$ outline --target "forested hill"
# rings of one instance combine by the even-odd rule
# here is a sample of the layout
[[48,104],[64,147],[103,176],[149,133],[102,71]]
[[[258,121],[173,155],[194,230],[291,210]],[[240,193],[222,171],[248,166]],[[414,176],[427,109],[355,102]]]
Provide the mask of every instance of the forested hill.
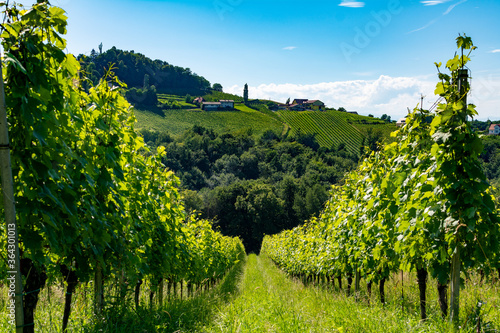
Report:
[[302,134],[282,137],[269,130],[265,132],[256,139],[251,130],[220,134],[211,129],[195,125],[181,135],[172,137],[166,133],[142,129],[141,134],[148,145],[153,148],[160,146],[165,147],[165,156],[162,160],[163,164],[173,171],[181,180],[182,194],[186,211],[199,213],[204,218],[213,219],[215,225],[223,235],[240,236],[247,252],[259,252],[264,234],[273,234],[285,229],[290,229],[302,223],[313,215],[317,216],[322,210],[332,184],[338,184],[346,172],[354,169],[358,159],[357,155],[350,154],[344,145],[329,149],[319,146],[312,135]]
[[161,60],[153,60],[142,54],[131,51],[124,51],[114,47],[102,53],[101,48],[99,52],[93,50],[89,56],[83,55],[78,56],[84,75],[96,84],[109,68],[112,64],[115,73],[121,81],[127,84],[128,88],[142,88],[145,86],[155,86],[157,91],[164,93],[202,95],[210,88],[210,82],[205,78],[194,73],[188,68],[178,67]]

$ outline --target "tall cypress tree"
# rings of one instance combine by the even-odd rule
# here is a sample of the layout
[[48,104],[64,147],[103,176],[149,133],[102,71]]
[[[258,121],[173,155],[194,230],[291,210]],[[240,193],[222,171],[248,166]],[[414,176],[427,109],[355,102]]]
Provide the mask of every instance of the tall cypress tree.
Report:
[[244,87],[243,96],[245,105],[246,104],[248,103],[248,84],[245,84]]

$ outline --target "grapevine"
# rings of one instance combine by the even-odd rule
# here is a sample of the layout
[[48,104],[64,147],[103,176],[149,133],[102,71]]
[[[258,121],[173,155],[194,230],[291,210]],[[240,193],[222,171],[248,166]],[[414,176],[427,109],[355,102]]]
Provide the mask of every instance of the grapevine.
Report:
[[66,283],[65,312],[62,325],[63,332],[67,327],[71,308],[72,294],[79,283],[93,283],[95,296],[94,312],[98,315],[112,303],[107,300],[104,287],[113,285],[122,298],[129,290],[126,286],[140,286],[143,281],[148,281],[152,292],[160,293],[164,280],[175,283],[214,284],[245,254],[240,239],[226,237],[213,230],[210,222],[187,216],[179,190],[179,179],[161,163],[165,150],[162,146],[155,152],[150,152],[134,128],[135,118],[130,105],[122,95],[123,84],[116,79],[111,68],[98,84],[86,91],[82,88],[87,81],[75,57],[62,51],[65,47],[66,19],[64,11],[45,2],[39,2],[30,8],[7,7],[1,38],[5,54],[4,75],[7,115],[11,140],[12,168],[19,234],[21,271],[25,276],[24,291],[24,332],[34,332],[34,315],[40,289],[57,279]]
[[447,62],[446,67],[451,74],[441,73],[441,64],[437,64],[439,80],[435,92],[445,100],[433,111],[416,108],[408,116],[404,127],[392,134],[398,140],[378,152],[373,152],[361,162],[357,169],[347,175],[342,186],[333,187],[322,215],[293,230],[264,238],[262,249],[276,264],[291,275],[331,278],[341,275],[348,276],[348,293],[354,276],[357,290],[360,278],[364,278],[370,283],[379,281],[383,303],[383,284],[389,276],[399,270],[417,273],[420,292],[421,318],[426,319],[425,294],[427,273],[437,278],[443,317],[448,314],[445,293],[449,283],[452,289],[450,320],[457,324],[460,281],[460,270],[480,269],[487,272],[498,267],[499,220],[489,186],[479,164],[478,157],[482,149],[481,139],[471,128],[468,119],[476,115],[475,106],[465,102],[470,87],[466,82],[467,71],[465,67],[474,48],[471,37],[458,36],[457,45],[462,54]]

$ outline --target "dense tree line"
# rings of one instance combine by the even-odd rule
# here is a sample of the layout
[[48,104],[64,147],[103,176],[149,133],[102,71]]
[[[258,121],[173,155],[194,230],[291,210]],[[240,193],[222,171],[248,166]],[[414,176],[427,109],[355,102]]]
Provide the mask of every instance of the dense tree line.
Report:
[[126,98],[132,103],[136,105],[151,105],[156,106],[157,102],[153,96],[153,90],[163,93],[167,93],[183,95],[187,94],[196,95],[204,95],[211,87],[210,82],[203,77],[194,73],[188,68],[178,67],[161,60],[153,60],[142,54],[131,51],[124,51],[113,47],[105,52],[92,50],[89,56],[85,55],[79,55],[77,59],[81,62],[82,73],[96,85],[112,64],[114,72],[119,79],[127,85],[130,90]]
[[471,122],[471,126],[474,130],[484,134],[488,134],[489,128],[491,124],[496,124],[500,123],[500,120],[496,121],[486,120],[488,121],[472,120]]
[[179,137],[174,139],[167,134],[142,130],[145,142],[152,146],[164,145],[166,149],[166,156],[163,163],[175,172],[183,184],[183,193],[188,210],[200,212],[204,218],[215,219],[215,223],[225,235],[241,235],[247,251],[258,252],[264,234],[271,234],[297,226],[310,217],[319,213],[328,197],[327,193],[331,185],[341,181],[345,172],[354,168],[358,158],[348,153],[343,145],[332,149],[320,148],[313,136],[305,135],[283,138],[271,131],[265,132],[260,138],[255,138],[250,130],[231,134],[221,134],[196,125]]
[[[174,138],[168,134],[143,129],[141,132],[148,146],[155,147],[161,145],[166,146],[166,157],[163,162],[168,168],[172,169],[181,180],[185,202],[188,210],[200,212],[204,218],[215,219],[216,224],[225,235],[241,236],[248,251],[258,251],[263,234],[273,234],[285,229],[290,229],[322,211],[331,185],[341,183],[346,172],[353,169],[357,163],[357,157],[348,153],[343,145],[330,149],[320,148],[313,136],[299,133],[296,137],[282,138],[270,130],[257,139],[250,130],[236,133],[220,134],[201,126],[195,126],[179,137]],[[493,185],[500,186],[500,137],[483,137],[485,148],[481,157],[485,174]],[[365,141],[366,150],[378,150],[378,144],[382,139],[377,135],[372,135],[377,139]]]

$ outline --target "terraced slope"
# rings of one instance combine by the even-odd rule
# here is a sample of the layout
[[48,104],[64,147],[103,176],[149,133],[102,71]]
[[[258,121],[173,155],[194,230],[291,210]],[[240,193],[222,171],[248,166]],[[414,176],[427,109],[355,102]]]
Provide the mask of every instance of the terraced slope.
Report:
[[347,122],[345,118],[341,116],[341,112],[335,111],[322,112],[312,111],[294,112],[296,111],[280,111],[279,113],[285,121],[295,132],[300,131],[309,134],[315,134],[318,142],[321,146],[328,147],[337,146],[341,143],[345,143],[349,151],[353,153],[358,153],[363,138],[363,134]]
[[278,133],[282,133],[284,125],[279,121],[260,112],[249,108],[243,105],[236,105],[236,110],[231,111],[171,110],[165,110],[163,117],[149,111],[134,110],[138,120],[137,129],[146,128],[163,132],[167,132],[173,135],[178,135],[191,128],[195,125],[206,127],[222,133],[249,129],[250,128],[257,137],[268,130],[272,130]]
[[367,134],[369,130],[382,132],[382,133],[385,138],[389,138],[391,133],[397,129],[395,123],[388,123],[377,118],[373,118],[365,116],[358,115],[342,112],[335,112],[336,115],[343,118],[350,124],[355,128],[365,135]]
[[340,143],[344,143],[347,147],[348,151],[355,154],[359,154],[359,149],[363,139],[369,132],[381,131],[384,137],[388,138],[390,133],[396,129],[396,125],[383,122],[379,119],[331,110],[326,112],[310,111],[304,111],[300,112],[292,111],[279,111],[278,113],[285,123],[287,123],[295,133],[299,131],[308,134],[315,134],[317,140],[320,145],[329,148],[333,146],[337,147]]
[[271,111],[264,105],[255,105],[251,108],[241,104],[236,104],[234,111],[202,111],[198,109],[193,109],[194,105],[189,105],[184,102],[185,97],[172,95],[160,95],[160,100],[176,100],[185,110],[165,110],[163,117],[148,111],[135,110],[138,121],[137,129],[146,128],[164,132],[168,132],[172,135],[178,135],[195,125],[203,126],[219,132],[230,132],[251,129],[256,137],[268,130],[271,130],[278,134],[294,133],[300,132],[308,134],[315,134],[318,142],[321,146],[329,148],[338,146],[342,143],[346,145],[348,151],[358,155],[363,139],[371,132],[381,131],[384,138],[388,138],[391,131],[396,129],[396,125],[386,123],[379,119],[331,110],[326,112],[312,111],[297,112],[293,111],[283,111],[275,112]]

